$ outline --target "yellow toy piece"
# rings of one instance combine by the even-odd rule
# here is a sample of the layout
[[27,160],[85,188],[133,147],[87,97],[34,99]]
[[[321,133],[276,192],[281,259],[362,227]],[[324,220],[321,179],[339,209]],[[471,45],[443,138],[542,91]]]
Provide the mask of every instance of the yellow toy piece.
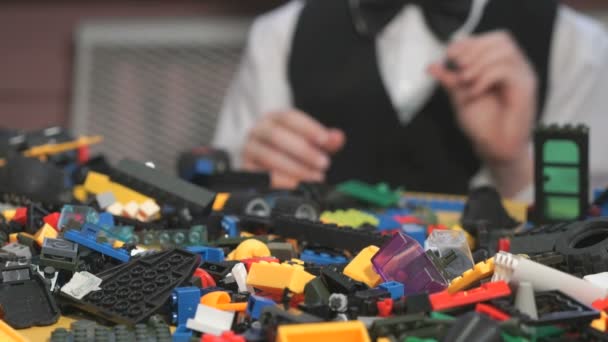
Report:
[[597,319],[592,321],[591,326],[593,328],[597,330],[602,332],[606,332],[607,330],[607,326],[608,316],[604,311],[600,311],[601,316]]
[[305,324],[282,325],[278,327],[276,342],[280,342],[335,342],[339,341],[360,342],[370,342],[370,337],[364,323],[360,321],[349,321],[345,322],[329,322]]
[[230,295],[226,292],[222,291],[215,291],[207,294],[200,298],[200,302],[201,304],[212,307],[217,309],[226,311],[245,312],[247,308],[248,303],[246,302],[231,303],[231,299]]
[[343,272],[345,275],[351,278],[364,283],[371,288],[373,288],[380,284],[382,281],[381,277],[375,271],[371,262],[371,258],[378,252],[379,248],[376,246],[368,246],[360,251],[358,255],[354,258],[351,261],[345,268]]
[[38,230],[34,236],[34,238],[38,246],[42,246],[43,243],[45,238],[49,238],[56,239],[58,236],[58,232],[50,225],[46,223],[45,223],[43,227]]
[[72,191],[74,198],[81,202],[86,202],[88,196],[88,192],[86,190],[84,186],[80,185],[75,185]]
[[302,294],[306,284],[315,278],[315,276],[305,271],[303,266],[298,265],[271,263],[262,261],[252,264],[247,277],[247,284],[265,291],[276,293],[281,293],[286,287],[292,292],[298,294]]
[[494,271],[494,258],[489,259],[478,263],[471,269],[464,272],[461,276],[456,278],[452,280],[447,290],[449,294],[450,293],[455,293],[464,289],[478,281],[488,277],[492,275]]
[[230,197],[230,193],[218,193],[215,198],[212,208],[213,211],[219,211],[223,210],[225,204],[229,198]]
[[61,153],[77,149],[81,147],[87,146],[99,143],[104,140],[102,136],[82,136],[76,140],[68,142],[63,143],[51,144],[42,145],[33,147],[27,150],[23,154],[24,156],[29,157],[39,158]]
[[29,342],[29,340],[22,335],[7,324],[2,320],[0,320],[0,341],[7,342]]
[[320,217],[320,221],[325,224],[335,224],[339,226],[346,226],[355,228],[359,228],[365,224],[369,224],[375,226],[379,225],[379,220],[374,216],[364,212],[354,209],[350,209],[348,210],[338,210],[333,212],[327,211],[322,213]]
[[16,210],[6,210],[2,212],[2,214],[7,222],[12,220],[16,213]]
[[152,199],[140,193],[122,185],[111,181],[109,176],[97,172],[89,171],[83,185],[86,191],[95,195],[106,192],[112,192],[115,197],[117,202],[124,203],[128,203],[132,201],[136,202],[138,205]]
[[18,241],[18,233],[13,233],[9,234],[9,243],[14,243]]
[[262,242],[258,240],[254,239],[247,239],[239,244],[226,258],[226,260],[240,260],[252,258],[257,257],[267,257],[272,255],[268,247]]

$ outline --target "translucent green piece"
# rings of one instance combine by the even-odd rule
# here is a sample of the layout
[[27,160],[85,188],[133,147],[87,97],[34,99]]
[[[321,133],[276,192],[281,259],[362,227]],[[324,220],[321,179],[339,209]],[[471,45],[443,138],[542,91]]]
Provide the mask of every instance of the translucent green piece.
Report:
[[543,159],[545,163],[572,163],[577,164],[580,162],[580,158],[578,146],[573,142],[569,140],[548,140],[543,147]]
[[424,338],[412,337],[408,337],[404,339],[403,342],[437,342],[438,340],[431,338]]
[[579,194],[579,169],[575,167],[545,167],[543,172],[545,179],[543,187],[545,192],[572,194]]
[[336,188],[337,191],[345,194],[362,201],[381,207],[387,207],[392,206],[398,203],[400,196],[401,190],[391,191],[388,185],[384,183],[381,183],[375,186],[363,182],[352,180],[339,184]]
[[524,337],[520,336],[513,336],[509,334],[503,332],[502,334],[501,332],[501,336],[504,342],[529,342],[530,340]]
[[550,196],[545,199],[545,212],[547,213],[547,217],[556,220],[566,220],[575,219],[580,217],[579,203],[579,199],[575,197],[566,197]]
[[564,334],[565,330],[560,328],[556,326],[543,326],[541,327],[535,327],[534,329],[534,333],[531,340],[535,342],[544,338],[551,337],[558,337]]
[[432,319],[443,320],[453,320],[456,318],[450,315],[439,312],[432,312],[431,311],[430,316]]
[[356,228],[358,228],[366,224],[374,226],[378,226],[379,220],[374,216],[370,214],[354,209],[347,210],[339,210],[332,212],[325,212],[321,214],[320,220],[321,222],[331,224],[335,224],[339,226],[346,226]]

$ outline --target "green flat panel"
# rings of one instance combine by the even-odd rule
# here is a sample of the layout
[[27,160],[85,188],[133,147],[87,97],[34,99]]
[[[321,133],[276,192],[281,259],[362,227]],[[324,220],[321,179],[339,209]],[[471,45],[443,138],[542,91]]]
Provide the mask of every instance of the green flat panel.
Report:
[[545,205],[545,210],[548,218],[558,220],[564,220],[575,219],[580,216],[579,207],[579,199],[577,198],[559,197],[555,196],[551,196],[546,198]]
[[543,147],[543,161],[547,163],[555,162],[556,163],[574,163],[578,164],[580,161],[580,156],[578,146],[573,142],[569,140],[548,140]]
[[580,192],[579,185],[579,169],[576,167],[545,167],[543,171],[545,179],[543,189],[545,192],[549,192],[571,194],[576,194]]

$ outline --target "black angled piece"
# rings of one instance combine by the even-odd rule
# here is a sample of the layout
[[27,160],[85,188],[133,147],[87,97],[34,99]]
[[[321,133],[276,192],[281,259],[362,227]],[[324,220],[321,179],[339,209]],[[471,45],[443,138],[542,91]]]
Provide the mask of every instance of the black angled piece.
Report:
[[47,326],[56,323],[60,316],[60,312],[54,298],[51,294],[43,277],[37,272],[33,272],[29,264],[22,264],[8,261],[1,268],[2,278],[0,284],[0,305],[4,311],[5,316],[3,318],[8,324],[14,328],[19,329],[27,328],[33,326]]
[[126,264],[120,265],[99,275],[102,279],[101,290],[92,292],[87,295],[81,300],[73,298],[63,293],[60,294],[65,303],[102,318],[119,324],[134,325],[145,320],[155,313],[164,305],[171,295],[173,289],[191,278],[193,273],[200,262],[199,257],[195,254],[179,249],[171,250],[136,259]]

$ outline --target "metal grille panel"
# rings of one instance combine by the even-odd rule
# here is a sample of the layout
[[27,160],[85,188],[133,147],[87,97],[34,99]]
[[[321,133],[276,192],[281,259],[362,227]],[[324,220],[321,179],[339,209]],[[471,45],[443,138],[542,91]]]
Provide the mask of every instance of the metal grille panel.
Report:
[[128,157],[144,161],[152,161],[162,170],[173,173],[178,153],[194,146],[211,142],[217,118],[225,92],[234,75],[245,43],[249,20],[216,20],[200,19],[200,22],[161,22],[127,23],[120,25],[113,23],[94,23],[83,26],[77,42],[77,62],[72,119],[72,128],[76,134],[102,134],[105,138],[104,143],[95,147],[94,151],[103,153],[113,162]]

